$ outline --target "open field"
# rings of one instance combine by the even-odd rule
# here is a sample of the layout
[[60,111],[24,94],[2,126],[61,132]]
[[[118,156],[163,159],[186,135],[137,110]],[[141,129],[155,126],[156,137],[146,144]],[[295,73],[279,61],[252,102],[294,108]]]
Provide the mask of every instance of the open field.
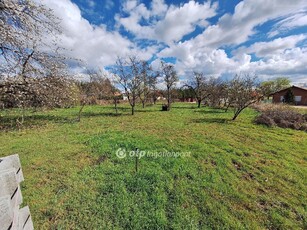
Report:
[[[77,116],[78,108],[64,109],[34,113],[28,112],[24,129],[17,131],[9,128],[0,132],[0,157],[19,152],[25,178],[22,189],[25,204],[29,204],[36,229],[223,229],[266,229],[307,229],[307,186],[307,133],[288,129],[270,128],[253,124],[256,112],[250,109],[243,112],[235,122],[231,121],[233,113],[209,108],[197,109],[195,104],[175,103],[171,112],[160,112],[160,105],[137,109],[135,116],[131,116],[129,107],[121,105],[119,117],[115,115],[112,106],[86,106],[80,123],[73,121]],[[115,153],[119,149],[164,152],[190,152],[191,156],[173,157],[144,157],[139,160],[139,172],[135,172],[135,159],[128,156],[120,160]],[[11,112],[1,112],[1,125],[10,126],[7,118],[15,115]]]

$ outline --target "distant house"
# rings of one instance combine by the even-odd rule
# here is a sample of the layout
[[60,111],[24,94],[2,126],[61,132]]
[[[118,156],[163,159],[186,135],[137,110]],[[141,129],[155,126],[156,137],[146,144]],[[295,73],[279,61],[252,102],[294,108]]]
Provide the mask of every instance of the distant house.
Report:
[[183,102],[195,102],[196,101],[195,98],[191,97],[187,97],[183,98],[180,98],[180,101]]
[[273,98],[272,102],[275,103],[281,103],[285,102],[285,96],[289,90],[291,90],[294,96],[294,100],[296,105],[307,105],[307,89],[295,86],[293,86],[279,91],[272,94],[271,95]]

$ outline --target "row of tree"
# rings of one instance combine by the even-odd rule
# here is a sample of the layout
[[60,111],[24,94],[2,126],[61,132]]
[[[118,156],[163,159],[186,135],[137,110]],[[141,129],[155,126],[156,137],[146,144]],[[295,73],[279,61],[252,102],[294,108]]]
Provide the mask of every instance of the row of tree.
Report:
[[165,106],[166,110],[170,110],[174,96],[174,92],[189,92],[190,96],[197,99],[198,107],[203,103],[217,107],[223,107],[227,111],[229,107],[235,108],[234,120],[243,109],[260,99],[263,95],[267,96],[288,84],[284,78],[276,81],[266,82],[260,86],[254,77],[246,76],[242,77],[236,76],[232,81],[222,81],[218,79],[205,77],[203,73],[194,73],[191,80],[178,89],[176,87],[179,79],[174,66],[168,63],[162,62],[159,69],[154,70],[147,61],[141,60],[134,56],[119,58],[114,66],[110,70],[108,75],[101,71],[88,71],[89,81],[85,82],[77,82],[69,72],[67,62],[77,61],[69,59],[62,55],[57,36],[60,32],[59,21],[49,9],[31,0],[0,0],[0,107],[5,108],[20,108],[25,109],[31,107],[37,108],[42,107],[54,108],[71,106],[81,104],[79,119],[84,105],[89,104],[98,99],[112,99],[116,109],[122,90],[128,99],[131,109],[131,113],[134,114],[136,103],[140,101],[144,107],[149,100],[156,102],[160,89],[157,85],[164,84],[164,96],[167,102]]

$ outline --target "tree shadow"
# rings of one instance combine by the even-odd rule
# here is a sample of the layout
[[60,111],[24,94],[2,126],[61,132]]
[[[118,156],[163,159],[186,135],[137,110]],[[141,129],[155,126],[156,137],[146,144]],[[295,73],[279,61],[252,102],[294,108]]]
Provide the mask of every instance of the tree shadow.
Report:
[[198,109],[198,107],[196,106],[180,107],[181,106],[171,106],[172,109]]
[[[117,107],[118,111],[127,111],[132,109],[129,107],[118,107],[118,109]],[[113,106],[102,106],[103,108],[113,110],[115,111],[115,107]]]
[[226,113],[225,110],[217,109],[215,110],[199,110],[193,111],[197,113],[212,114],[221,113],[225,114]]
[[37,126],[43,126],[47,124],[48,122],[59,123],[73,123],[77,122],[77,120],[66,117],[51,115],[35,114],[31,114],[33,115],[28,115],[24,116],[24,121],[23,123],[19,122],[21,121],[21,116],[16,115],[4,116],[0,117],[0,130],[4,131],[17,130],[25,128],[29,128]]
[[[21,115],[16,114],[12,115],[12,114],[5,116],[0,116],[0,130],[3,131],[19,130],[20,129],[29,128],[46,125],[48,123],[66,124],[73,123],[78,123],[78,116],[77,112],[67,116],[63,115],[38,114],[25,115],[24,117],[24,121],[25,122],[21,123]],[[120,113],[116,114],[116,112],[89,112],[85,111],[81,113],[81,120],[82,122],[82,118],[95,117],[115,117],[129,115]]]
[[86,112],[86,111],[81,113],[81,119],[82,121],[82,117],[113,117],[124,116],[128,114],[118,113],[114,112],[116,111],[112,112]]
[[134,111],[137,113],[139,113],[142,112],[140,113],[147,112],[145,113],[150,112],[156,112],[160,110],[148,110],[147,108],[147,111],[144,107],[144,109],[138,109]]
[[201,118],[199,119],[192,119],[192,123],[215,123],[226,124],[231,120],[224,118]]

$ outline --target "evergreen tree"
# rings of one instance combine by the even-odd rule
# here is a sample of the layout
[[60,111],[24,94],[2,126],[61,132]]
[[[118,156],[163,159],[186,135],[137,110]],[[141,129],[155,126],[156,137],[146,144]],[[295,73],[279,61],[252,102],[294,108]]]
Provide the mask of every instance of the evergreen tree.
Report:
[[294,95],[292,89],[289,89],[286,93],[284,97],[285,103],[290,104],[294,104],[295,100]]

